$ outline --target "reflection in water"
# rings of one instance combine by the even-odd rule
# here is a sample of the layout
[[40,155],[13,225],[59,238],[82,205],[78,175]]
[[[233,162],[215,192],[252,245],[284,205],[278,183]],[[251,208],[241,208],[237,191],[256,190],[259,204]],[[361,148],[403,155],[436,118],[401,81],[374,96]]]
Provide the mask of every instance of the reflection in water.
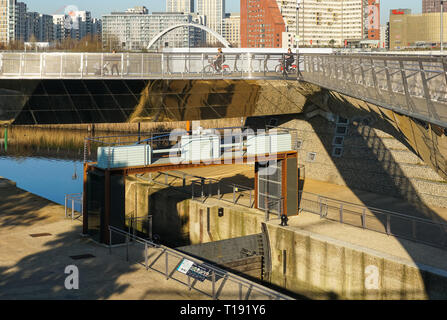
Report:
[[25,190],[60,204],[64,205],[64,198],[65,194],[76,193],[82,192],[82,176],[77,175],[76,179],[73,179],[75,164],[78,172],[82,165],[82,161],[61,160],[27,157],[18,157],[20,158],[2,156],[0,159],[0,175],[6,178],[16,182],[18,187]]

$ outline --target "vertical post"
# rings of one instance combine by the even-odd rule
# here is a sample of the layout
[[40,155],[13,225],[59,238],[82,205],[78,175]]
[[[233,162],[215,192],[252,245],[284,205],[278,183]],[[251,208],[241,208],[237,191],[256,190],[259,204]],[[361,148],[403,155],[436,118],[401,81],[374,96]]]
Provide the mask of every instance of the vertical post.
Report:
[[68,203],[67,195],[65,195],[65,218],[67,218],[67,201]]
[[366,208],[363,208],[362,217],[362,225],[363,229],[366,229]]
[[201,56],[202,64],[202,79],[204,79],[204,78],[205,69],[204,71],[205,68],[204,56],[203,52]]
[[112,231],[113,230],[109,229],[109,254],[112,254]]
[[165,61],[164,57],[164,53],[162,53],[161,58],[162,62],[161,60],[161,65],[162,69],[161,67],[162,71],[161,69],[162,73],[162,80],[164,76],[164,59]]
[[233,204],[236,204],[236,188],[234,184],[233,187]]
[[87,235],[88,233],[88,221],[87,200],[87,192],[88,183],[87,185],[88,179],[88,165],[85,161],[84,163],[83,178],[83,191],[82,195],[83,217],[83,234]]
[[166,280],[169,280],[168,265],[168,256],[169,254],[167,250],[165,251],[166,255],[165,260],[166,265],[165,272],[166,276]]
[[45,54],[41,53],[40,56],[40,76],[42,79],[43,71],[43,55]]
[[192,200],[194,200],[194,188],[195,182],[193,181],[191,182],[192,196]]
[[129,261],[129,236],[127,233],[126,238],[126,261]]
[[188,279],[188,288],[190,292],[192,288],[191,285],[191,280],[189,275],[187,279]]
[[220,187],[221,183],[222,182],[218,181],[218,190],[217,190],[219,201],[221,198],[221,191]]
[[141,57],[141,75],[143,78],[144,74],[144,55],[142,52]]
[[213,300],[216,300],[216,294],[215,285],[216,279],[215,272],[213,269],[212,274],[212,296]]
[[243,299],[242,294],[242,285],[243,284],[239,283],[239,300],[242,300]]
[[145,259],[145,265],[147,271],[148,269],[148,246],[146,241],[145,244],[145,255],[144,253]]
[[443,10],[445,0],[441,0],[441,18],[440,16],[441,22],[440,39],[440,50],[442,54],[443,52],[443,46],[444,48],[443,41],[443,16],[444,10]]
[[124,74],[124,53],[121,53],[121,78],[123,78]]
[[72,222],[74,219],[74,213],[75,209],[74,211],[75,202],[73,198],[72,200]]
[[251,209],[252,205],[252,190],[250,190],[249,197],[249,206]]
[[101,66],[100,64],[101,72],[101,77],[105,76],[104,75],[104,53],[101,53]]
[[387,223],[386,227],[387,235],[391,235],[390,224],[390,216],[388,213],[387,218]]
[[81,62],[80,60],[81,67],[81,71],[80,69],[81,73],[81,79],[83,78],[84,68],[84,53],[81,53]]
[[[103,232],[106,232],[109,227],[110,218],[111,206],[111,174],[110,170],[105,170],[105,181],[104,210],[104,218],[103,225],[101,225]],[[103,237],[104,240],[107,237]]]
[[340,209],[340,223],[343,223],[343,204],[341,204]]

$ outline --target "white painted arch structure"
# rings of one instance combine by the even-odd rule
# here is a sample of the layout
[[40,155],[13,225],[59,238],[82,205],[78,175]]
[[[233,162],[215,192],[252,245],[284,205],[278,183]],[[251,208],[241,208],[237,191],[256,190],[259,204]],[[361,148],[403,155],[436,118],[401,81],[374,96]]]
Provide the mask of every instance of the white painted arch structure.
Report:
[[167,28],[158,34],[152,39],[147,47],[148,51],[156,42],[156,41],[166,34],[176,29],[186,27],[193,27],[201,29],[211,34],[218,40],[227,48],[230,48],[230,43],[218,33],[215,31],[205,26],[199,24],[189,23],[183,23],[185,24],[180,24],[172,26],[168,28]]

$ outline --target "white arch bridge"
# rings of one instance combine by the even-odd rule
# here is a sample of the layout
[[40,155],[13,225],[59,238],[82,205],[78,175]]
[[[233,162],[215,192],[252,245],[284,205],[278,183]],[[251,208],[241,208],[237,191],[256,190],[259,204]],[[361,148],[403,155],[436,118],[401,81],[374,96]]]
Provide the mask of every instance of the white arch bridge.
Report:
[[212,35],[219,41],[227,48],[230,48],[230,43],[223,37],[220,34],[213,30],[205,26],[199,24],[189,23],[183,23],[185,24],[180,24],[169,27],[164,30],[155,36],[150,42],[147,47],[148,50],[160,39],[165,35],[170,32],[178,28],[191,27],[197,28],[203,30]]

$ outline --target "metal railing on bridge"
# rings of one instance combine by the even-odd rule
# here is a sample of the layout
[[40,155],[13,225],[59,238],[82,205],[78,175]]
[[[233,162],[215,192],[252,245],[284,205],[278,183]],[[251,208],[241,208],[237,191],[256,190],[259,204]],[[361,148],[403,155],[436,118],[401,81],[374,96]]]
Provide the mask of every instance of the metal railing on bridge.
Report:
[[247,53],[245,52],[224,54],[224,61],[221,68],[215,65],[214,54],[206,53],[71,53],[32,53],[2,52],[0,56],[0,78],[49,79],[178,79],[203,79],[222,78],[239,79],[243,78],[278,79],[283,77],[281,66],[284,54],[277,54]]
[[215,63],[214,54],[206,53],[30,53],[5,52],[0,53],[0,79],[189,79],[246,79],[279,80],[284,79],[305,81],[333,91],[348,95],[415,118],[447,128],[447,57],[431,56],[368,54],[332,54],[312,53],[294,54],[294,63],[285,71],[285,54],[275,53],[243,52],[223,53],[224,61],[220,69]]
[[447,57],[380,55],[338,55],[316,54],[299,55],[299,72],[298,79],[378,105],[406,115],[447,128]]

